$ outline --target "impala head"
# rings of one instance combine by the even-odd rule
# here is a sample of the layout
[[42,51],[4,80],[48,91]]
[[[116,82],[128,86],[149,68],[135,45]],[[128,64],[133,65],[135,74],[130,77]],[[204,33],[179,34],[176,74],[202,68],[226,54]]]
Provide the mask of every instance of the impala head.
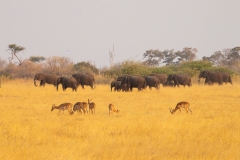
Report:
[[170,112],[173,114],[174,113],[172,109],[173,108],[169,108]]
[[54,109],[55,104],[53,104],[52,107],[51,111],[55,110]]
[[90,103],[92,99],[88,99],[88,105]]
[[116,113],[119,113],[120,111],[121,110],[116,110]]

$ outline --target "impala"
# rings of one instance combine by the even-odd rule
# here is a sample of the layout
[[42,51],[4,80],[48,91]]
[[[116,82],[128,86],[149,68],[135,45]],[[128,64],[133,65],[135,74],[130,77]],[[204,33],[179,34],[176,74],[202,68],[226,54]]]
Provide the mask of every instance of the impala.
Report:
[[82,110],[84,111],[84,115],[87,111],[88,114],[87,105],[88,107],[88,103],[84,102],[82,102]]
[[64,103],[62,104],[58,106],[57,107],[54,103],[52,106],[51,112],[52,111],[55,109],[58,109],[59,110],[58,114],[59,113],[61,112],[59,111],[63,111],[64,114],[64,110],[69,110],[67,111],[71,114],[73,114],[73,110],[72,106],[74,106],[70,103]]
[[113,112],[119,113],[120,111],[121,110],[116,110],[113,104],[109,104],[109,113],[110,115],[112,111]]
[[79,111],[81,114],[83,110],[84,113],[84,115],[87,110],[87,107],[86,102],[76,102],[74,106],[73,107],[73,111],[76,112],[74,111]]
[[92,103],[90,98],[90,100],[88,99],[89,110],[89,114],[91,110],[92,113],[95,113],[96,104],[93,102]]
[[192,114],[192,112],[189,107],[190,105],[190,103],[183,101],[178,103],[177,104],[175,108],[176,109],[173,109],[169,108],[171,113],[174,114],[178,109],[181,113],[181,108],[184,108],[188,114],[188,109]]

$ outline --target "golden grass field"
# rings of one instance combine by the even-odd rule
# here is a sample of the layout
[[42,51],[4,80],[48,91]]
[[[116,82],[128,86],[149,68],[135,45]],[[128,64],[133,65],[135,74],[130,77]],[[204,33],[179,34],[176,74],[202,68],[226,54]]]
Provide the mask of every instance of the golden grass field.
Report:
[[[158,91],[153,88],[151,92],[149,89],[139,92],[135,89],[131,92],[110,92],[110,86],[106,85],[97,85],[95,89],[91,91],[90,87],[85,87],[85,90],[79,87],[77,92],[73,92],[69,87],[66,91],[62,91],[61,85],[58,93],[52,85],[46,85],[45,88],[33,86],[33,81],[19,80],[11,80],[6,82],[2,83],[0,90],[0,102],[1,106],[0,117],[0,159],[49,160],[54,159],[67,160],[80,159],[89,160],[100,159],[105,160],[122,159],[126,160],[135,159],[206,159],[240,159],[240,113],[239,109],[240,99],[240,82],[233,81],[234,85],[210,86],[198,85],[194,82],[192,87],[168,88],[161,87]],[[80,114],[75,112],[73,116],[66,112],[58,114],[58,110],[51,111],[52,104],[60,105],[61,103],[68,102],[73,103],[86,101],[90,97],[96,104],[96,114]],[[193,114],[186,114],[184,109],[181,113],[177,112],[173,115],[169,112],[169,107],[174,108],[179,101],[188,101]],[[109,103],[114,104],[115,108],[120,110],[119,114],[108,115],[108,107]]]

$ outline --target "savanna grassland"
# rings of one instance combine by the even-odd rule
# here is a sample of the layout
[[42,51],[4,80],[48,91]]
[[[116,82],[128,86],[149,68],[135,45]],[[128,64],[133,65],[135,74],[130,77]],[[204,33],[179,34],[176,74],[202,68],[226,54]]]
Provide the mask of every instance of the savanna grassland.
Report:
[[[90,87],[85,87],[85,90],[79,87],[77,93],[68,88],[65,92],[61,89],[57,92],[55,88],[51,85],[46,85],[45,88],[33,86],[33,81],[17,80],[12,80],[2,83],[0,90],[0,145],[1,149],[0,156],[1,159],[32,159],[36,160],[49,159],[62,159],[66,160],[79,159],[160,159],[240,159],[240,114],[239,110],[240,98],[240,80],[233,80],[234,85],[212,86],[197,85],[195,82],[191,88],[186,87],[174,88],[164,88],[161,86],[160,90],[150,89],[139,92],[135,89],[131,92],[110,92],[110,86],[106,85],[97,85],[95,89],[91,91]],[[86,114],[74,113],[74,115],[69,115],[67,111],[63,113],[58,114],[58,110],[51,111],[52,104],[60,105],[61,103],[68,102],[73,103],[86,101],[90,97],[96,104],[96,114]],[[169,108],[174,108],[179,101],[188,101],[193,114],[186,114],[185,110],[178,111],[173,115],[170,113]],[[119,114],[108,115],[108,107],[109,103],[114,104],[115,108],[120,110]]]

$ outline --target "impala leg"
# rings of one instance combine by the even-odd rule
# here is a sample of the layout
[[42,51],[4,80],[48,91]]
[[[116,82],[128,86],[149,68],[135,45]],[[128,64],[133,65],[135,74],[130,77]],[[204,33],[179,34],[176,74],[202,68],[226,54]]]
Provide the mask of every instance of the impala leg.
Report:
[[192,115],[192,112],[189,107],[188,109],[191,113]]

